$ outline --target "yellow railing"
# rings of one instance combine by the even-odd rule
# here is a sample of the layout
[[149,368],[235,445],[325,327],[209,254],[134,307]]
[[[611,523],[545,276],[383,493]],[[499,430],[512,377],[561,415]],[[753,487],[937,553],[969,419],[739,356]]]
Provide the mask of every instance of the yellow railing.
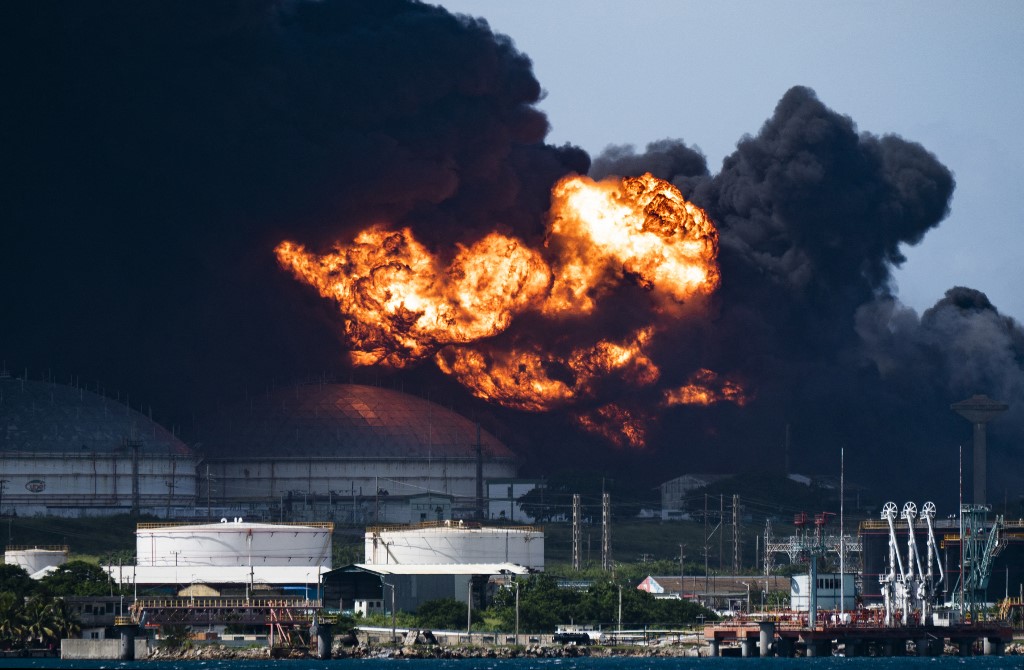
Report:
[[22,551],[33,550],[66,552],[70,551],[68,545],[7,545],[4,551]]
[[276,597],[262,597],[256,598],[232,597],[226,598],[198,597],[194,598],[184,597],[176,598],[139,598],[132,607],[137,610],[147,608],[233,608],[258,607],[289,607],[312,608],[320,607],[320,601],[300,598]]
[[[227,527],[232,527],[236,525],[232,521],[223,523],[215,522],[150,522],[137,524],[137,530],[156,529],[163,528],[202,525],[215,525]],[[252,522],[255,523],[266,523],[266,525],[296,527],[309,527],[328,530],[333,533],[334,527],[334,522]]]
[[543,526],[525,525],[497,525],[499,524],[489,525],[480,521],[468,520],[460,522],[460,520],[445,520],[441,521],[428,521],[406,524],[395,524],[370,526],[366,528],[366,532],[375,533],[395,531],[404,531],[416,529],[444,528],[463,529],[507,530],[518,532],[543,532]]

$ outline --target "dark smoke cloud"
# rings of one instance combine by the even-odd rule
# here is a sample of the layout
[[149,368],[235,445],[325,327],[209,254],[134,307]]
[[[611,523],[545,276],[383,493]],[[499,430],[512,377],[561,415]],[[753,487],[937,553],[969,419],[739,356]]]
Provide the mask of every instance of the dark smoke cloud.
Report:
[[1024,426],[1024,332],[1016,322],[1000,315],[981,292],[956,287],[920,317],[894,297],[891,271],[905,260],[900,245],[916,244],[947,215],[954,184],[952,173],[922,146],[894,136],[879,137],[858,132],[852,120],[828,108],[806,87],[788,90],[757,136],[743,138],[715,176],[704,175],[695,150],[667,141],[649,145],[644,155],[618,147],[595,159],[593,168],[609,175],[654,170],[707,210],[720,228],[722,282],[713,316],[699,325],[681,324],[675,334],[673,351],[680,372],[703,365],[744,378],[759,395],[747,408],[720,407],[708,412],[685,408],[665,417],[662,441],[690,447],[680,451],[694,468],[721,469],[720,447],[726,446],[750,464],[780,471],[787,424],[792,438],[791,469],[835,473],[841,446],[854,473],[882,495],[933,496],[956,502],[957,446],[970,440],[970,425],[949,410],[950,404],[980,392],[1010,403],[1013,409],[990,426],[994,454],[991,490],[1020,489],[1022,481],[1012,465],[1021,458],[1019,439]]
[[439,8],[404,0],[307,2],[32,2],[0,6],[4,56],[4,216],[3,309],[0,354],[13,366],[78,376],[146,399],[181,423],[217,398],[323,371],[338,373],[342,358],[334,309],[278,268],[271,249],[285,237],[319,247],[374,222],[411,226],[426,242],[447,244],[498,224],[541,235],[551,186],[563,173],[588,170],[589,158],[581,149],[544,145],[548,122],[535,105],[542,93],[528,58],[481,21],[452,15]]

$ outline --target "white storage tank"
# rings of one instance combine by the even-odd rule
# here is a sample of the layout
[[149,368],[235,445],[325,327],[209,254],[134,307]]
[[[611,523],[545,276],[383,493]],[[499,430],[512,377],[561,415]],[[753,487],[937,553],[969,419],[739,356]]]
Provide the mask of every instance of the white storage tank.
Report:
[[403,564],[417,565],[514,563],[538,571],[544,570],[544,534],[540,528],[531,526],[501,526],[485,527],[478,523],[454,520],[406,526],[370,527],[364,535],[365,562],[372,565]]
[[331,542],[334,524],[327,523],[283,524],[249,523],[239,519],[224,519],[219,523],[197,524],[139,524],[137,528],[137,566],[152,566],[309,566],[331,569]]
[[67,546],[8,546],[5,551],[4,562],[9,565],[16,565],[22,568],[30,575],[35,574],[48,567],[55,567],[64,564],[67,560],[69,550]]

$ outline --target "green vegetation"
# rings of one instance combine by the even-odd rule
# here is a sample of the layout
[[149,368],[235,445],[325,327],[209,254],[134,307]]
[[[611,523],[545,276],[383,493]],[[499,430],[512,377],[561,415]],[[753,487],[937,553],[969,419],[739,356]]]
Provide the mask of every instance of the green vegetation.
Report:
[[92,563],[81,560],[74,560],[57,567],[54,572],[39,580],[37,589],[39,593],[58,598],[66,596],[104,596],[121,594],[129,595],[130,591],[126,588],[117,585],[102,568]]
[[3,564],[0,569],[0,649],[54,648],[61,639],[77,634],[80,629],[78,622],[70,615],[61,596],[72,594],[66,592],[67,578],[70,572],[57,576],[51,575],[37,582],[33,582],[21,567]]
[[6,545],[24,546],[68,545],[73,553],[87,557],[100,557],[116,552],[125,552],[120,555],[134,557],[136,523],[160,520],[149,518],[138,518],[127,515],[119,515],[110,517],[94,518],[22,517],[7,517],[0,528],[0,532],[6,532]]
[[[559,587],[557,576],[545,573],[518,579],[520,627],[523,632],[552,632],[558,624],[572,623],[606,628],[619,623],[619,603],[621,598],[622,626],[627,627],[654,626],[676,627],[692,625],[699,620],[714,620],[715,616],[713,612],[695,603],[673,599],[656,599],[652,594],[635,589],[635,585],[623,580],[614,581],[606,577],[595,581],[585,590]],[[500,621],[503,630],[513,630],[515,623],[515,588],[500,589],[495,598],[492,615]]]
[[[465,627],[467,619],[467,607],[465,603],[452,599],[440,599],[422,603],[416,613],[417,625],[422,628],[435,629],[457,629]],[[472,621],[475,624],[481,623],[485,620],[477,610],[471,611]]]
[[52,647],[58,644],[61,638],[74,636],[79,632],[80,626],[66,608],[64,598],[70,596],[105,596],[121,594],[121,590],[98,565],[84,561],[73,559],[38,581],[32,580],[23,568],[13,565],[0,565],[0,649],[16,649]]

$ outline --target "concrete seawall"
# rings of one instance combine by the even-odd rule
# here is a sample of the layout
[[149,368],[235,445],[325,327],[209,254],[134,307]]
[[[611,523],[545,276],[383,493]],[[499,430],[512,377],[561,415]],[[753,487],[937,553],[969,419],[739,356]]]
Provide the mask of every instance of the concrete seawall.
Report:
[[[62,639],[61,644],[61,659],[68,660],[118,660],[121,649],[121,641],[117,639]],[[150,654],[149,641],[145,639],[135,639],[135,659],[146,659]]]

